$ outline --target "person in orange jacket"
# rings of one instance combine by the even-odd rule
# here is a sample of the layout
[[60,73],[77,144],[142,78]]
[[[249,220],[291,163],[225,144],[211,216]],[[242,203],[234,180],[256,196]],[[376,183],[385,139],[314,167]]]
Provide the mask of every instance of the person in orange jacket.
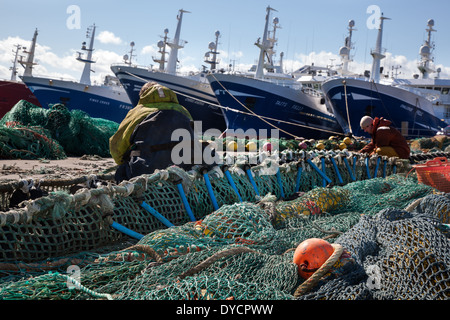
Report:
[[391,121],[383,118],[365,116],[361,118],[360,125],[362,130],[370,134],[373,140],[358,152],[362,153],[376,154],[390,157],[397,157],[403,159],[408,159],[410,155],[410,148],[404,136],[400,132],[400,131],[393,127]]

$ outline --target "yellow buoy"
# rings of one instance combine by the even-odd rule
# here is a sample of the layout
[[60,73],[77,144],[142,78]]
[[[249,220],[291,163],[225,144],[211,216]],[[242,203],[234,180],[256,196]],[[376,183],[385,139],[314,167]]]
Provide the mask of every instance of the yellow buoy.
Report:
[[316,144],[316,149],[321,150],[322,150],[326,147],[325,146],[323,143],[319,142],[320,143]]
[[351,138],[347,137],[346,136],[343,140],[344,143],[348,145],[352,143]]
[[257,147],[256,143],[251,141],[252,142],[248,142],[245,147],[246,147],[246,150],[250,152],[254,152],[257,151]]
[[230,151],[237,151],[238,146],[236,142],[234,141],[230,141],[227,145],[227,150]]
[[343,150],[347,148],[347,144],[343,142],[339,144],[339,149],[342,150]]

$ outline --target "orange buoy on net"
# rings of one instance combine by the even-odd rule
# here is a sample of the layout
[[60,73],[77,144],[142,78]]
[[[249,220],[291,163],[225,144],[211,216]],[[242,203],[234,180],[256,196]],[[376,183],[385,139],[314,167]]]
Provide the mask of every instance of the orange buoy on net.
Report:
[[311,238],[304,241],[298,245],[294,253],[293,261],[298,267],[298,273],[302,278],[307,279],[324,264],[333,253],[334,249],[332,245],[328,242],[322,239],[315,238]]

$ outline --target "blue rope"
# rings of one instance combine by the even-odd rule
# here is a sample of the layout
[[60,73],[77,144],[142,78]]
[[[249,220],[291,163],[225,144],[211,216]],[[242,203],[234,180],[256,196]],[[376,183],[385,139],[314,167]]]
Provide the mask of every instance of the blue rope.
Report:
[[347,169],[349,173],[352,180],[352,181],[356,181],[356,179],[350,166],[346,157],[344,157],[344,162]]
[[[321,159],[322,166],[322,170],[325,175],[326,173],[325,159],[323,156]],[[326,187],[326,181],[323,177],[322,182],[323,180],[323,187]]]
[[278,167],[278,170],[276,174],[277,180],[280,187],[281,194],[281,198],[285,198],[284,193],[281,177],[280,170]]
[[381,157],[378,156],[376,166],[374,172],[374,178],[375,178],[377,177],[378,169],[380,163]]
[[217,210],[219,209],[219,207],[213,191],[212,188],[209,178],[208,174],[206,173],[203,174],[203,175],[207,188],[209,195],[213,204],[214,209]]
[[338,168],[334,158],[332,157],[330,157],[333,165],[338,177],[339,182],[342,184],[343,184],[343,180],[341,176]]
[[246,172],[249,179],[257,195],[259,196],[259,193],[255,182],[252,176],[251,169],[249,168],[245,170],[247,171]]
[[332,182],[330,178],[327,177],[325,173],[320,170],[310,159],[305,160],[318,172],[321,177],[330,183]]
[[139,240],[143,238],[145,236],[125,227],[122,225],[116,222],[111,223],[111,227],[134,238]]
[[296,183],[295,192],[298,192],[300,187],[300,183],[302,171],[302,167],[300,166],[298,166],[298,169]]
[[367,156],[365,159],[366,170],[368,177],[368,179],[372,179],[371,178],[369,167],[369,159]]
[[233,189],[236,193],[238,197],[240,202],[242,202],[242,199],[238,190],[235,184],[229,171],[227,170],[225,170],[224,173],[228,181]]
[[189,216],[191,221],[196,221],[196,220],[191,209],[186,197],[184,190],[181,183],[180,182],[177,186],[179,193],[183,203],[188,215]]
[[144,201],[141,205],[142,207],[155,217],[165,225],[168,227],[170,227],[174,226],[173,224],[158,212]]

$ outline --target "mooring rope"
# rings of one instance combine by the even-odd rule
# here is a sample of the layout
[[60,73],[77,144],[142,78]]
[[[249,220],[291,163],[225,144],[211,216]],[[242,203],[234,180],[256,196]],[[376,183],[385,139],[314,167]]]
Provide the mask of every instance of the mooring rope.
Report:
[[347,98],[347,93],[346,82],[344,79],[343,83],[344,87],[344,92],[346,108],[347,115],[347,119],[349,127],[349,132],[353,134],[350,120],[349,115],[348,103]]
[[[244,115],[255,116],[261,120],[265,122],[274,128],[279,130],[295,138],[299,137],[286,131],[281,129],[273,124],[265,120],[265,119],[282,123],[288,124],[293,126],[302,127],[314,130],[326,132],[336,135],[342,135],[342,133],[336,132],[329,130],[318,128],[308,126],[297,123],[292,122],[278,119],[270,117],[258,115],[249,109],[239,101],[228,91],[224,88],[237,102],[250,112],[246,112],[217,104],[216,104],[194,97],[188,95],[172,89],[170,89],[178,95],[197,100],[203,103],[218,107],[224,109],[234,112],[244,114]],[[143,78],[126,71],[122,71],[131,76],[146,82],[149,80]],[[223,87],[223,85],[215,78],[213,74],[210,74],[217,80],[219,84]]]
[[280,120],[275,119],[259,115],[255,113],[242,103],[229,92],[214,75],[212,72],[211,74],[214,78],[219,84],[233,99],[247,110],[251,113],[250,114],[257,117],[271,126],[285,133],[294,137],[294,138],[298,138],[297,136],[279,128],[264,119],[265,118],[272,120],[302,127],[315,130],[331,133],[332,134],[341,135],[342,133],[335,132],[330,130],[321,129],[308,126],[299,124],[295,124],[291,122]]
[[196,266],[188,270],[180,275],[179,278],[182,279],[188,276],[194,275],[212,264],[213,263],[223,257],[234,255],[242,253],[257,253],[257,252],[253,250],[246,247],[237,247],[218,252],[216,253],[202,262]]

